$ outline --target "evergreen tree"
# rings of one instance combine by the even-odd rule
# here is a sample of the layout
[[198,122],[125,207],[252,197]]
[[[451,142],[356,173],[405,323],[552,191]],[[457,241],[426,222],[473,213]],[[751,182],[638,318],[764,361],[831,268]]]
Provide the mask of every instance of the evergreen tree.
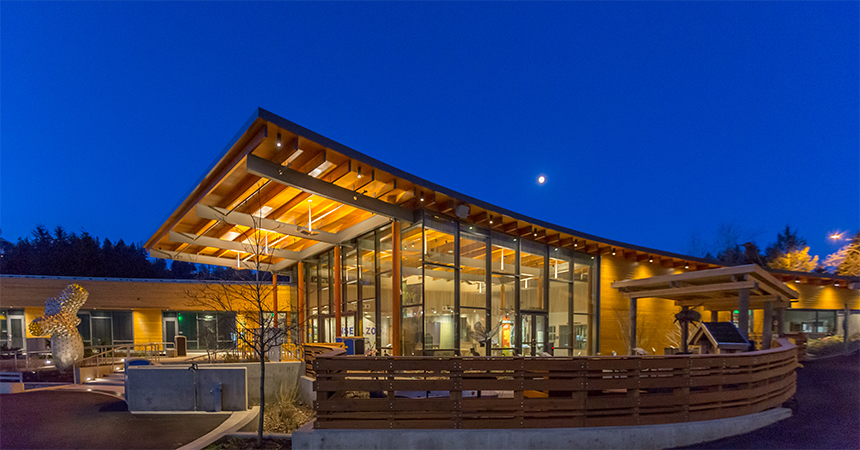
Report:
[[860,233],[859,231],[850,244],[845,246],[845,258],[839,266],[839,269],[835,272],[840,275],[846,275],[855,277],[860,276]]
[[769,268],[803,272],[812,272],[818,265],[819,256],[811,256],[808,254],[810,247],[804,247],[802,249],[780,254],[781,255],[768,263]]

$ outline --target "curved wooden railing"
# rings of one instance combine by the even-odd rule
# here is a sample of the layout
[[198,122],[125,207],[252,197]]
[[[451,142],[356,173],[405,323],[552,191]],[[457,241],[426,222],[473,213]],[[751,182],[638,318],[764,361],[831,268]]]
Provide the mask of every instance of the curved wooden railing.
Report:
[[377,357],[316,355],[312,365],[317,378],[313,385],[318,397],[313,406],[317,413],[315,428],[436,429],[477,428],[546,428],[616,426],[673,423],[727,418],[754,413],[777,407],[791,398],[795,392],[797,359],[795,346],[785,339],[779,339],[779,347],[767,350],[729,355],[702,355],[599,357]]

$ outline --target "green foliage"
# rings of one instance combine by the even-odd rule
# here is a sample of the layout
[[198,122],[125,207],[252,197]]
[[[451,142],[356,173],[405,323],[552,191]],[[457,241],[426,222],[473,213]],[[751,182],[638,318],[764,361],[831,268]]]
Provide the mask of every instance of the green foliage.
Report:
[[805,247],[802,249],[796,250],[786,253],[782,253],[768,262],[768,267],[775,269],[803,272],[812,272],[818,265],[818,256],[811,256],[808,254],[810,247]]

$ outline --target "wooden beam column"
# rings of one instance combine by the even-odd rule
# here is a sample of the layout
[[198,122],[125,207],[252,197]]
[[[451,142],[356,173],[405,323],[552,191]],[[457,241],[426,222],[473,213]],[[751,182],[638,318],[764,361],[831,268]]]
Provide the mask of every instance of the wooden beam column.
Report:
[[[688,345],[689,333],[689,323],[685,321],[681,323],[681,327],[682,351],[685,355],[689,353]],[[687,311],[689,310],[689,306],[682,306],[682,313],[686,318]]]
[[299,260],[297,268],[297,295],[298,323],[296,329],[300,335],[298,341],[300,345],[306,341],[306,330],[304,317],[305,309],[305,302],[304,269],[303,262]]
[[777,308],[776,312],[777,328],[777,335],[781,338],[785,337],[784,322],[784,314],[785,308]]
[[274,315],[273,320],[274,328],[278,329],[278,298],[277,279],[277,275],[272,272],[272,285],[273,289],[272,293],[273,305],[273,313]]
[[399,356],[402,354],[401,349],[401,252],[401,221],[395,220],[392,226],[392,328],[391,333],[392,349],[394,356]]
[[738,327],[741,334],[745,339],[749,339],[749,316],[750,294],[750,289],[739,289],[738,308]]
[[637,320],[637,298],[630,298],[629,323],[630,334],[629,339],[629,355],[634,355],[636,346],[636,338],[637,328],[636,324]]
[[335,313],[335,324],[336,330],[335,337],[342,337],[342,285],[342,277],[343,273],[342,266],[341,249],[340,245],[334,246],[334,261],[333,265],[334,273],[334,291]]
[[762,337],[761,350],[769,349],[771,345],[772,336],[773,320],[773,302],[764,302],[763,319]]
[[718,322],[719,320],[719,311],[717,310],[711,310],[711,322]]

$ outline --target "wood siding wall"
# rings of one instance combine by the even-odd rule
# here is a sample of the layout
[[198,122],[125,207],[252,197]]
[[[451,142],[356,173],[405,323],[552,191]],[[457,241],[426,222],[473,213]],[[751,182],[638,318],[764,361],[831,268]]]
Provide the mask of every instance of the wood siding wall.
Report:
[[[685,272],[683,270],[663,267],[655,263],[628,261],[619,255],[615,257],[607,255],[601,258],[600,278],[600,355],[611,355],[614,350],[619,355],[628,355],[628,342],[629,300],[623,297],[619,291],[611,287],[612,282],[630,279],[638,279]],[[648,298],[639,300],[637,311],[637,324],[638,346],[651,352],[654,347],[658,354],[663,354],[663,349],[673,344],[672,340],[666,337],[674,328],[674,314],[681,310],[668,300]]]
[[163,342],[162,317],[162,311],[155,309],[137,309],[133,311],[134,334],[134,341],[136,345],[140,345],[155,342]]

